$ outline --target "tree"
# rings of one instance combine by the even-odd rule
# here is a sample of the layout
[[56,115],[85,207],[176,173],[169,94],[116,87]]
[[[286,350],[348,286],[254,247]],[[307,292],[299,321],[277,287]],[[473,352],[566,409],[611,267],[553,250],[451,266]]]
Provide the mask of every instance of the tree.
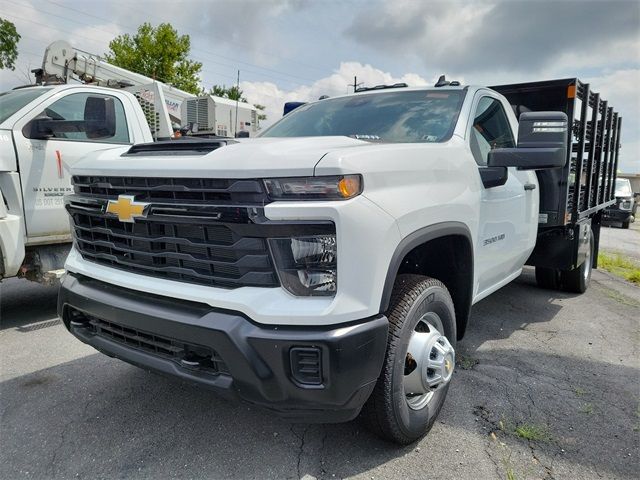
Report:
[[0,69],[8,69],[15,70],[15,65],[18,55],[18,51],[17,46],[21,36],[18,34],[14,24],[7,20],[0,18]]
[[257,114],[257,117],[259,121],[263,121],[267,119],[267,115],[263,111],[267,108],[263,105],[258,104],[254,104],[254,106],[258,111],[259,112],[263,112]]
[[226,85],[213,85],[207,94],[211,95],[229,99],[232,100],[238,100],[242,102],[247,102],[247,99],[243,95],[243,91],[236,86],[226,87]]
[[[242,102],[248,102],[246,98],[243,95],[243,91],[236,86],[226,87],[226,85],[213,85],[207,94],[211,95],[226,98],[232,100],[238,100]],[[258,113],[257,117],[259,121],[263,121],[267,119],[267,115],[264,113]],[[254,107],[260,112],[264,112],[265,106],[257,104],[254,104]]]
[[186,35],[181,35],[167,22],[154,27],[148,23],[143,23],[135,35],[124,34],[117,37],[109,43],[109,53],[105,54],[106,60],[114,65],[124,68],[172,85],[182,90],[195,94],[200,93],[199,79],[202,63],[187,59],[190,52],[190,37]]

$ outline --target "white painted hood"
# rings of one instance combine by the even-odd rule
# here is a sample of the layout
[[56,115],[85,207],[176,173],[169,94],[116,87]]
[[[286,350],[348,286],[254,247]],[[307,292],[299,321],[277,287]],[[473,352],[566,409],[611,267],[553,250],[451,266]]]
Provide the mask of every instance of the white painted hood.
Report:
[[223,147],[205,155],[130,156],[122,155],[127,149],[113,149],[89,155],[75,165],[71,172],[76,175],[108,175],[131,176],[166,177],[241,178],[259,178],[285,176],[311,176],[314,172],[314,168],[325,154],[347,149],[372,145],[367,142],[342,136],[325,137],[267,138],[242,139],[238,143]]

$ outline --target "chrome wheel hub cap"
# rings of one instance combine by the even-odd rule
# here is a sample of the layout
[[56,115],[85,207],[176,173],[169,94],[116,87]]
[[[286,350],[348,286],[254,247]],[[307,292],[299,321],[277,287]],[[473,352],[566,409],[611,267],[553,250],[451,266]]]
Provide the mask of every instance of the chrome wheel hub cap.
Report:
[[429,312],[421,318],[411,336],[408,347],[405,363],[404,380],[403,384],[405,394],[409,407],[416,410],[423,408],[428,404],[436,390],[450,381],[455,367],[455,352],[449,341],[441,332],[443,331],[442,322],[439,316],[433,312]]

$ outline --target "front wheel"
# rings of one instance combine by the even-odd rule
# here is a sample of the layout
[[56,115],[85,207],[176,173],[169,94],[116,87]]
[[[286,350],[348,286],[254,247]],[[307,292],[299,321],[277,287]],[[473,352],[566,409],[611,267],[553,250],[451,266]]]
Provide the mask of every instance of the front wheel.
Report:
[[455,365],[456,326],[454,305],[447,289],[440,281],[420,275],[399,275],[394,286],[389,310],[387,314],[389,321],[388,343],[382,370],[373,392],[363,409],[362,416],[372,430],[383,438],[399,444],[409,444],[424,436],[431,428],[443,405]]

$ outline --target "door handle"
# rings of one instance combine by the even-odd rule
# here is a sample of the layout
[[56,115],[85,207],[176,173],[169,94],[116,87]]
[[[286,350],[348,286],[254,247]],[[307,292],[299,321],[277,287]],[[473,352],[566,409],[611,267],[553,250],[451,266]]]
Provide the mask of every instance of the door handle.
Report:
[[528,184],[524,184],[524,190],[526,191],[530,190],[534,190],[536,187],[536,185],[531,183],[526,183]]

